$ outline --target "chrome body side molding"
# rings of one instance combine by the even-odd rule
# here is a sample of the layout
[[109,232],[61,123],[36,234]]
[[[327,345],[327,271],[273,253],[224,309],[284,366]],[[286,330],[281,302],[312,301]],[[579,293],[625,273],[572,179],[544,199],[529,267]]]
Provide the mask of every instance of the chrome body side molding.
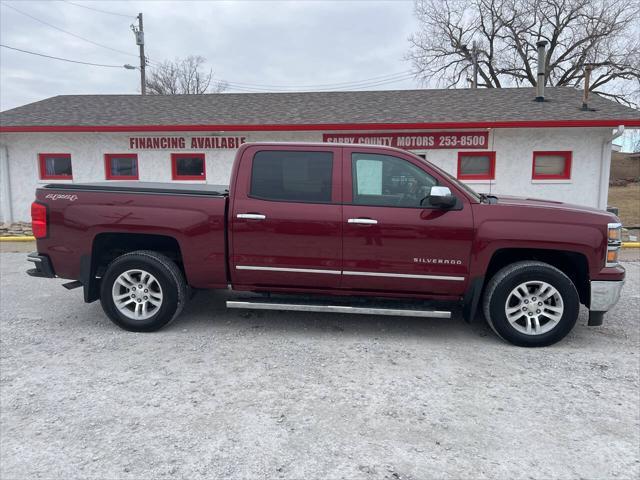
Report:
[[434,275],[408,274],[359,271],[345,271],[335,270],[317,269],[278,267],[252,266],[248,265],[238,265],[234,268],[238,270],[269,271],[276,272],[303,273],[326,274],[338,275],[340,274],[354,276],[368,276],[377,277],[400,278],[451,281],[464,281],[466,277],[458,276]]

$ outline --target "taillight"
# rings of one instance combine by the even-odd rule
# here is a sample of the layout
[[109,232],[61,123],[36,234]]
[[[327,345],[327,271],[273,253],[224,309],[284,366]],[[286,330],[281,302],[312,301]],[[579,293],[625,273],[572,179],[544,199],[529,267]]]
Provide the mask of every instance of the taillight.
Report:
[[33,202],[31,206],[32,231],[35,238],[45,238],[48,232],[47,231],[48,227],[47,222],[47,206],[43,204],[37,202]]

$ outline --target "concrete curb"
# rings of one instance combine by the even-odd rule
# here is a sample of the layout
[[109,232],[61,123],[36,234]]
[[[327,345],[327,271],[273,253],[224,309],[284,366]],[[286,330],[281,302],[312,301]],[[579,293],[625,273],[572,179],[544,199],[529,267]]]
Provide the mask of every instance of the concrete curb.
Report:
[[15,237],[7,236],[4,236],[0,237],[0,242],[24,242],[35,241],[35,238],[31,236],[13,236]]

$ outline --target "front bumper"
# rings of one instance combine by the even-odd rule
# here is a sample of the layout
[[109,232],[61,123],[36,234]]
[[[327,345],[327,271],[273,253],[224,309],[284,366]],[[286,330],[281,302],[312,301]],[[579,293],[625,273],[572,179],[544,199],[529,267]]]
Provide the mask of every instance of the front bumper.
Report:
[[624,283],[623,279],[619,281],[590,281],[590,294],[589,317],[588,326],[597,326],[602,325],[603,321],[604,313],[614,307],[618,302]]
[[34,277],[47,278],[54,278],[55,274],[50,260],[48,256],[38,254],[38,252],[32,252],[27,257],[27,261],[34,263],[35,268],[27,270],[27,274]]

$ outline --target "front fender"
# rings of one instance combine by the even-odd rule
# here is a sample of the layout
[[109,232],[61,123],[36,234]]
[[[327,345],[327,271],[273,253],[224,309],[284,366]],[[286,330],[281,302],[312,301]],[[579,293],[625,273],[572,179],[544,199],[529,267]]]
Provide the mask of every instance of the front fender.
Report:
[[605,234],[600,227],[596,225],[561,222],[550,220],[534,220],[526,219],[487,219],[476,225],[476,237],[471,254],[471,267],[472,276],[481,276],[486,272],[492,258],[497,251],[504,249],[529,249],[570,252],[583,255],[587,260],[589,272],[595,272],[600,270],[604,261],[607,244]]

